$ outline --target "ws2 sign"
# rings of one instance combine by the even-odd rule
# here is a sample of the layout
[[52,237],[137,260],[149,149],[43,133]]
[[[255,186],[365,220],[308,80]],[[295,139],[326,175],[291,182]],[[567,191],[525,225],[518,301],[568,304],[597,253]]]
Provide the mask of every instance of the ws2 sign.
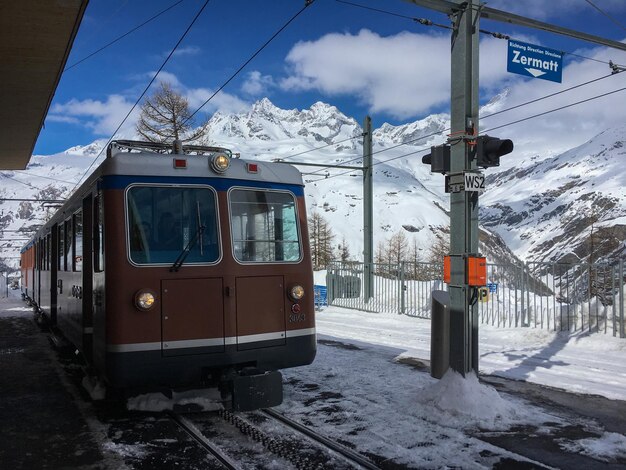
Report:
[[531,44],[513,40],[508,40],[507,72],[510,72],[551,81],[561,83],[562,79],[562,59],[563,53],[555,50]]
[[479,173],[465,172],[464,175],[464,190],[467,192],[481,192],[485,190],[485,176]]

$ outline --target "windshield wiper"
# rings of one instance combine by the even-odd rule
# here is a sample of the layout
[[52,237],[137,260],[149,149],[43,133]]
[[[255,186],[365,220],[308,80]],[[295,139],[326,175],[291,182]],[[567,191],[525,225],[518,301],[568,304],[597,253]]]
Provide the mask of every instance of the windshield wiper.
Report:
[[199,239],[201,239],[203,233],[205,229],[205,225],[199,225],[195,235],[187,244],[169,270],[171,272],[177,272],[183,264],[188,255],[191,250],[195,245]]

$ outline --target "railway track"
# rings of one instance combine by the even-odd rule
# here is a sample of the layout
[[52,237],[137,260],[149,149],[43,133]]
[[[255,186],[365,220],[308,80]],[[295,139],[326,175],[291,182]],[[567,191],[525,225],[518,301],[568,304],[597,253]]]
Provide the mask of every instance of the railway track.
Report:
[[[259,443],[264,449],[263,458],[267,458],[268,453],[291,464],[293,468],[305,470],[338,469],[376,469],[380,468],[361,455],[301,424],[271,409],[267,409],[257,412],[238,414],[223,410],[218,413],[222,420],[236,428],[242,434],[247,437],[247,443],[241,442],[241,447],[255,448],[260,461],[262,459],[258,452]],[[207,426],[214,430],[218,422],[205,420],[209,416],[205,413],[195,414],[190,417],[174,412],[168,412],[169,417],[199,445],[218,461],[224,468],[231,469],[253,468],[249,454],[245,463],[232,450],[226,450],[213,438],[207,438],[202,428]],[[268,426],[270,431],[262,430]],[[210,414],[214,419],[215,413]]]
[[188,419],[180,414],[171,411],[167,413],[173,421],[181,428],[195,441],[227,469],[238,470],[242,468],[239,464],[224,452],[215,444],[205,437],[199,429]]

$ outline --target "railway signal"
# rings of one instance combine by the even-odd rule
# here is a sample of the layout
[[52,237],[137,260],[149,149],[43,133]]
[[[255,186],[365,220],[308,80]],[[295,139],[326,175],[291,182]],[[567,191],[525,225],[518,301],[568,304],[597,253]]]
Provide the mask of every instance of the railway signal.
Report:
[[476,160],[477,166],[484,168],[492,167],[500,165],[500,157],[510,153],[513,151],[514,146],[512,141],[508,139],[503,140],[495,137],[491,137],[487,135],[482,135],[477,138],[476,143]]
[[431,147],[431,153],[422,157],[422,163],[431,165],[431,172],[445,174],[450,172],[450,144],[445,144],[443,145],[435,146]]

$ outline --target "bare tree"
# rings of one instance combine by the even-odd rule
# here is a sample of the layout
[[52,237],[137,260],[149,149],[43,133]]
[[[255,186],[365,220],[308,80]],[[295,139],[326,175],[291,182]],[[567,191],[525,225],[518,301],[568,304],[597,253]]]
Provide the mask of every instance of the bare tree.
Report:
[[401,230],[393,234],[389,242],[388,254],[389,264],[399,264],[408,259],[409,242],[406,236],[402,230]]
[[431,247],[429,255],[429,263],[443,263],[444,256],[448,256],[450,253],[450,246],[449,237],[445,235],[436,235],[435,240]]
[[317,212],[313,212],[308,220],[311,251],[313,266],[314,270],[324,269],[333,258],[332,240],[334,239],[334,235],[327,220]]
[[207,134],[206,123],[193,132],[194,123],[187,99],[172,89],[169,83],[161,82],[158,90],[142,104],[140,116],[136,126],[137,132],[143,137],[151,142],[171,143],[175,140],[180,140],[184,142],[195,140]]

